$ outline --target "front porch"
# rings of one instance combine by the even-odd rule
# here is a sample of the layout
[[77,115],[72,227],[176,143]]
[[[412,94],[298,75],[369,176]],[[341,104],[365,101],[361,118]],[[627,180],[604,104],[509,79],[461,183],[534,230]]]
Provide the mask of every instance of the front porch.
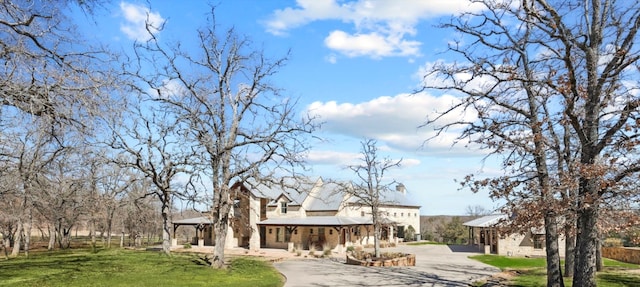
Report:
[[[346,247],[357,245],[364,246],[374,244],[373,226],[370,219],[354,217],[320,216],[313,217],[299,218],[281,218],[269,219],[258,223],[260,232],[260,244],[261,248],[276,248],[290,250],[294,248],[308,250],[312,248],[316,250],[332,249],[346,249]],[[395,225],[387,223],[383,225],[381,232],[381,240],[389,242],[397,243],[397,239],[394,235]]]

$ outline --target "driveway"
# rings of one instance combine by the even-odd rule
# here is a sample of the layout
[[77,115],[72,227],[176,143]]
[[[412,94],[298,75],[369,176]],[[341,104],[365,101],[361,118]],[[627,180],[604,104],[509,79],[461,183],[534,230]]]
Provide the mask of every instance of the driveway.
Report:
[[273,264],[288,279],[284,287],[311,286],[466,286],[475,281],[501,271],[497,268],[466,258],[474,253],[465,246],[430,245],[412,246],[403,245],[395,248],[384,248],[382,252],[403,252],[416,254],[416,267],[363,267],[344,264],[344,260],[338,259],[307,259],[287,260]]

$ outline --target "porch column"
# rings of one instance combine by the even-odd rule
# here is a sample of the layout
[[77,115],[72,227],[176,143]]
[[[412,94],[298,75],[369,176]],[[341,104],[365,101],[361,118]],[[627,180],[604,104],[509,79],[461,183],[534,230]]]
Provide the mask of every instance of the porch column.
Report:
[[199,235],[197,231],[197,243],[199,247],[203,247],[204,245],[204,232],[205,226],[201,224],[200,224],[198,225],[197,226],[197,230],[199,231]]
[[173,224],[173,232],[171,236],[171,246],[177,246],[177,240],[176,233],[178,226],[179,225]]

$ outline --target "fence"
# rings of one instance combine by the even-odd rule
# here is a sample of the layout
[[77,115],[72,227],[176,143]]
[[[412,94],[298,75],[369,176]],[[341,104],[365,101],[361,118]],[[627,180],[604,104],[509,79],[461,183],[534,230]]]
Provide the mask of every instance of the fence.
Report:
[[627,248],[621,247],[602,247],[602,257],[616,260],[629,263],[640,264],[640,249]]

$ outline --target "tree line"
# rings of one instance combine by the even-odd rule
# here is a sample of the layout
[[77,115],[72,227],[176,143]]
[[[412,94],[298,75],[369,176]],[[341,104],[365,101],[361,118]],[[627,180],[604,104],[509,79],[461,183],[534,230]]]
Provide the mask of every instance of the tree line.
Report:
[[[146,21],[149,40],[134,43],[128,52],[119,51],[102,44],[89,41],[79,34],[67,8],[81,8],[89,17],[97,9],[102,9],[99,2],[89,1],[1,1],[0,6],[1,83],[0,104],[0,197],[0,230],[5,248],[13,247],[11,255],[16,256],[22,249],[28,257],[34,227],[47,226],[51,250],[56,240],[62,248],[69,247],[70,231],[81,222],[87,222],[94,245],[97,231],[106,233],[109,246],[112,233],[161,233],[164,253],[169,254],[171,214],[177,200],[191,205],[204,204],[210,211],[217,239],[211,266],[224,267],[224,245],[233,203],[231,184],[251,178],[262,185],[276,184],[284,177],[296,177],[303,170],[303,156],[308,147],[305,136],[317,128],[313,118],[295,113],[296,101],[270,82],[272,76],[286,63],[288,55],[270,58],[265,51],[255,49],[250,39],[231,28],[223,31],[215,21],[215,6],[211,9],[205,22],[192,36],[198,47],[191,51],[184,50],[180,44],[158,40],[165,23],[157,27]],[[147,225],[155,227],[153,231],[146,230]]]

